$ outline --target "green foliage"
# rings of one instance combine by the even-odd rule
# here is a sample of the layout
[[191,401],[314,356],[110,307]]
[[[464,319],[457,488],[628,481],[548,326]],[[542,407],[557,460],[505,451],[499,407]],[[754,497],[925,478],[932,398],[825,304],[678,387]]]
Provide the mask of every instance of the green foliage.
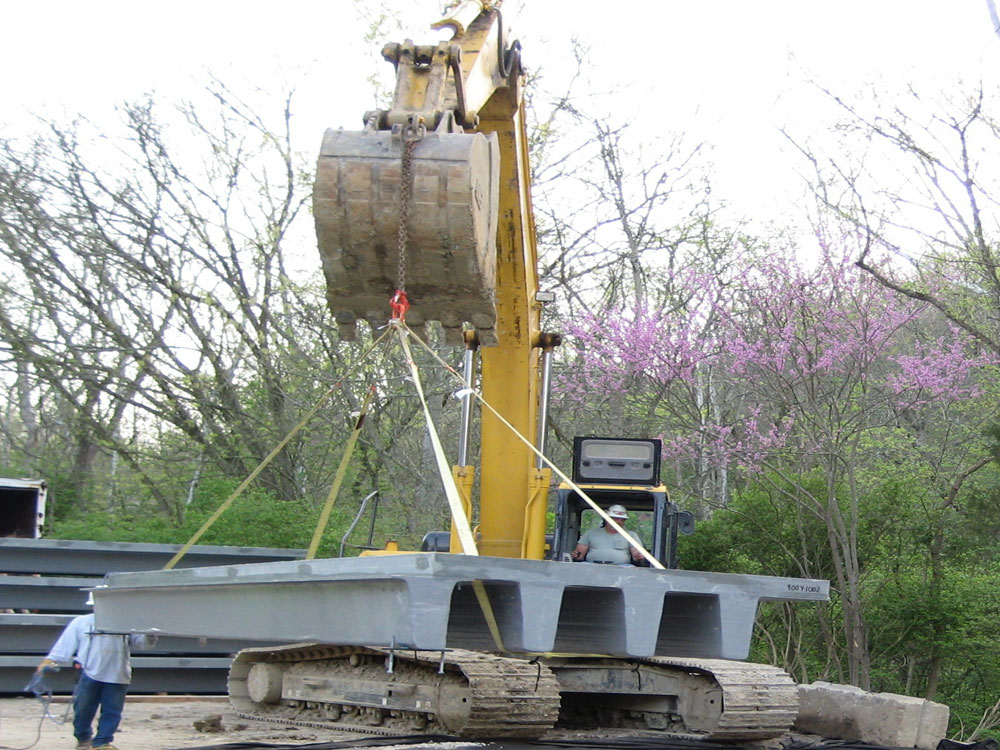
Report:
[[[319,516],[318,510],[298,501],[278,501],[260,489],[250,488],[242,494],[224,514],[205,532],[199,543],[273,547],[307,547]],[[217,480],[202,486],[187,510],[184,530],[194,533],[229,496],[235,487],[235,482]]]
[[[48,536],[56,538],[182,544],[187,542],[230,495],[239,483],[232,480],[217,479],[204,481],[187,509],[184,522],[177,524],[157,513],[120,511],[110,513],[92,512],[57,521],[51,525]],[[320,509],[301,502],[278,500],[261,489],[248,488],[199,539],[198,544],[287,548],[306,548],[309,544],[319,519]],[[349,499],[342,499],[341,507],[335,506],[317,553],[319,557],[338,557],[341,540],[356,511],[357,505]],[[391,533],[391,523],[382,517],[376,527],[375,546],[384,544],[383,530]],[[345,552],[348,557],[359,551],[350,545],[365,541],[363,531],[357,530],[348,541]],[[367,516],[364,523],[367,530]]]
[[[828,579],[833,577],[825,526],[818,517],[805,511],[795,497],[766,482],[751,483],[735,494],[727,508],[717,510],[709,519],[699,522],[694,535],[678,540],[682,568],[732,573]],[[777,603],[764,605],[759,609],[750,659],[781,665],[802,682],[827,677],[830,668],[822,623],[838,616],[835,590],[831,604]],[[821,492],[824,478],[817,472],[802,478],[803,491]]]
[[[911,462],[864,472],[861,479],[865,489],[859,504],[858,556],[861,567],[862,604],[870,647],[872,690],[928,697],[951,705],[955,727],[975,728],[985,707],[993,703],[1000,678],[1000,656],[993,645],[1000,640],[1000,572],[995,565],[996,539],[1000,525],[1000,500],[994,469],[969,486],[958,509],[937,498],[925,467]],[[775,489],[774,477],[765,477],[735,493],[730,505],[699,524],[695,536],[680,538],[681,563],[684,568],[739,573],[809,577],[836,580],[823,523],[817,516],[805,512],[792,494]],[[751,658],[782,664],[800,680],[823,679],[844,681],[836,655],[842,651],[841,632],[831,646],[829,639],[842,615],[835,587],[830,604],[771,604],[760,608]],[[800,478],[804,491],[821,492],[823,477],[816,473]]]
[[0,464],[0,476],[7,477],[28,478],[31,476],[32,472],[27,465],[20,463],[16,464]]
[[[780,576],[828,578],[833,573],[823,552],[827,544],[825,526],[816,516],[804,510],[794,494],[790,495],[773,483],[754,482],[738,490],[727,507],[716,511],[708,520],[700,522],[694,536],[683,537],[679,548],[684,568]],[[823,493],[823,479],[818,471],[801,478],[801,492]]]

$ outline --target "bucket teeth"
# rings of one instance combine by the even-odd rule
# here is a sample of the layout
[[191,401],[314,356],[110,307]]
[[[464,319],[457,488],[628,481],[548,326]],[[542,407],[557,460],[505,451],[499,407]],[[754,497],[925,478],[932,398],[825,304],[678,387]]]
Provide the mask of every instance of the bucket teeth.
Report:
[[[428,133],[413,147],[412,198],[407,226],[408,240],[404,262],[405,286],[411,307],[407,322],[441,321],[448,338],[460,337],[463,322],[478,328],[483,343],[496,342],[495,279],[499,176],[499,156],[496,135]],[[382,326],[390,314],[389,299],[396,288],[399,265],[399,227],[401,200],[402,143],[386,131],[351,132],[327,129],[318,161],[312,201],[318,242],[327,288],[327,301],[344,339],[352,339],[355,322],[363,318]]]

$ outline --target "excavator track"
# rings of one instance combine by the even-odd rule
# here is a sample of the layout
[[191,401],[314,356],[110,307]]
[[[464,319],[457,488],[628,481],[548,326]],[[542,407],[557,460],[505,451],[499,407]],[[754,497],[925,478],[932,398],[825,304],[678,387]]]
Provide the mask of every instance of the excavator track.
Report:
[[381,734],[447,734],[474,737],[536,737],[552,728],[559,714],[559,688],[552,673],[542,664],[467,651],[421,652],[306,644],[283,647],[241,650],[231,666],[229,682],[230,702],[241,716],[275,722]]
[[548,662],[560,683],[563,699],[559,727],[584,728],[654,730],[673,736],[719,741],[768,739],[782,735],[790,729],[798,713],[797,686],[787,673],[773,666],[717,659],[681,659],[665,657],[650,657],[626,660],[606,659],[556,659]]
[[708,676],[719,684],[723,697],[723,710],[715,727],[710,730],[707,739],[716,740],[738,740],[767,739],[779,736],[790,730],[798,715],[798,687],[785,671],[770,665],[725,660],[695,659],[684,660],[658,658],[651,660],[656,664],[685,669]]
[[230,672],[229,690],[232,706],[241,717],[286,724],[353,731],[386,736],[416,733],[457,735],[470,738],[539,737],[553,728],[652,731],[659,735],[724,741],[769,739],[788,732],[798,713],[797,687],[785,671],[766,665],[724,660],[655,658],[628,659],[573,657],[529,660],[468,651],[420,652],[310,644],[283,647],[250,649],[238,653]]

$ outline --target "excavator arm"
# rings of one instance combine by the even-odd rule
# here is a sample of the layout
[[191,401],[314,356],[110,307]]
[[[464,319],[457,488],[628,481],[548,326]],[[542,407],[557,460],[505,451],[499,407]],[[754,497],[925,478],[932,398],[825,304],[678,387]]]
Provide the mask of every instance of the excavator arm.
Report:
[[[519,43],[507,41],[499,2],[465,1],[434,27],[454,29],[454,38],[434,45],[388,44],[382,55],[396,66],[397,81],[391,107],[366,113],[364,132],[326,131],[319,159],[314,194],[314,211],[330,306],[345,337],[351,336],[358,318],[383,324],[395,289],[408,296],[407,324],[440,321],[449,340],[480,350],[483,399],[497,410],[503,421],[488,411],[482,413],[478,552],[489,556],[541,559],[544,553],[545,502],[551,474],[539,466],[531,449],[509,427],[541,446],[545,431],[538,429],[540,355],[551,350],[558,337],[541,335],[535,232],[533,223]],[[453,471],[469,513],[475,468],[461,461]],[[459,550],[453,533],[452,551]],[[468,423],[462,439],[468,443]]]

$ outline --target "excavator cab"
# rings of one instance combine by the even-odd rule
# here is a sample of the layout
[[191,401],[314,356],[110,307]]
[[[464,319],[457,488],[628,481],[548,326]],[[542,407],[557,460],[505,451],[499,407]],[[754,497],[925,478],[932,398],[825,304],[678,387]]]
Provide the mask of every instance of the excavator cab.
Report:
[[[557,489],[554,531],[546,536],[547,559],[568,563],[582,533],[600,525],[603,520],[578,490],[582,491],[606,513],[613,505],[624,506],[630,518],[623,525],[665,568],[678,569],[677,537],[694,533],[694,518],[690,512],[681,510],[670,500],[665,486],[660,483],[659,474],[660,440],[584,437],[576,437],[574,441],[573,484],[562,482]],[[432,530],[424,536],[420,549],[424,552],[449,552],[450,533]]]
[[[661,440],[588,437],[578,437],[574,439],[573,483],[606,512],[613,505],[622,505],[629,513],[629,521],[623,525],[666,568],[678,568],[677,539],[679,534],[693,534],[695,521],[689,512],[680,510],[669,498],[665,486],[660,483],[659,464]],[[602,518],[573,486],[563,482],[557,490],[554,533],[550,543],[549,559],[568,562],[580,536],[588,530],[600,524]]]

